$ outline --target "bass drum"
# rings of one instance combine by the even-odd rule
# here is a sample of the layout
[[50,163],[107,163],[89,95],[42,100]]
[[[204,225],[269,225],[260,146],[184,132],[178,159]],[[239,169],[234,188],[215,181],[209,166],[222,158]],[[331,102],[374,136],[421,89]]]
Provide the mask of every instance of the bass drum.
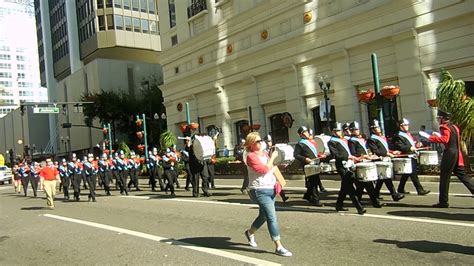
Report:
[[214,142],[211,137],[207,136],[195,136],[195,138],[193,142],[193,148],[195,155],[198,160],[202,161],[210,159],[215,153],[215,147]]
[[291,145],[285,144],[276,144],[275,147],[275,152],[276,150],[278,152],[277,156],[274,161],[275,166],[276,165],[285,164],[291,164],[294,160],[294,149]]
[[326,135],[316,135],[313,140],[315,141],[317,149],[318,152],[321,153],[328,155],[330,154],[330,151],[328,147],[328,143],[331,138],[330,136]]

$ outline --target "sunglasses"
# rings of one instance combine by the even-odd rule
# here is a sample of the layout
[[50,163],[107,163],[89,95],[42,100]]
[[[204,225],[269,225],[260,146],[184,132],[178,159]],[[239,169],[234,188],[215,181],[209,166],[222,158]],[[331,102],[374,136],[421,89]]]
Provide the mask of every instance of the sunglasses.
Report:
[[259,144],[263,142],[263,140],[258,140],[254,142],[257,143]]

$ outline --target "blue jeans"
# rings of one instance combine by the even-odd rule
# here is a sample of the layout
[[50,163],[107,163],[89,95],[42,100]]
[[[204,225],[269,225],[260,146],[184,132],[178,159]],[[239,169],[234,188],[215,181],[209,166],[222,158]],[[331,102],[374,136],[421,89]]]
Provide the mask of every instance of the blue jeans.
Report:
[[252,189],[249,193],[251,199],[256,202],[259,206],[259,214],[253,222],[251,227],[258,229],[266,222],[271,237],[273,241],[280,240],[280,231],[279,226],[277,220],[275,208],[275,201],[276,195],[273,189]]

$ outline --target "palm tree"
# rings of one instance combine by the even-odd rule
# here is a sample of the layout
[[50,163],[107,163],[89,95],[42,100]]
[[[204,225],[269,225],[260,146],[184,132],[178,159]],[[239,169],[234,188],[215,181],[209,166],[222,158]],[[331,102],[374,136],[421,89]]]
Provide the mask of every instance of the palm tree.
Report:
[[[458,125],[461,130],[461,145],[464,155],[469,155],[472,151],[467,147],[471,147],[471,144],[474,139],[474,100],[466,95],[465,83],[461,80],[455,80],[449,72],[443,69],[441,73],[441,80],[437,89],[437,104],[440,109],[452,113],[452,122]],[[466,164],[468,171],[469,169],[469,156],[463,156],[467,159]]]

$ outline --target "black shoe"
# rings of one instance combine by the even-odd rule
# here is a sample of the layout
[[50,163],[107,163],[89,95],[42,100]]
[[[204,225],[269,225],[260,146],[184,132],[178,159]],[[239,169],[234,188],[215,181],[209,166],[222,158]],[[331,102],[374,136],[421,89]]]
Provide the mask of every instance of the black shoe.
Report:
[[154,192],[158,191],[154,188],[152,188],[152,191]]
[[307,202],[312,202],[312,201],[311,197],[305,194],[303,197],[303,199],[309,201]]
[[366,210],[363,208],[359,209],[358,210],[358,214],[362,215],[366,213]]
[[110,191],[107,191],[106,195],[107,193],[107,196],[111,196],[111,195]]
[[124,191],[121,191],[120,194],[123,195],[124,195]]
[[327,193],[328,192],[323,186],[321,189],[320,187],[320,192],[323,193]]
[[91,197],[89,195],[88,200],[89,203],[91,201]]
[[377,202],[373,204],[373,207],[376,208],[382,208],[383,205],[385,205],[385,204],[381,204],[378,202]]
[[348,208],[340,207],[336,207],[336,211],[340,212],[343,211],[348,211]]
[[199,197],[199,194],[193,194],[193,197],[197,197],[195,198]]
[[282,199],[285,204],[286,202],[289,198],[290,197],[285,196],[283,197],[282,195]]
[[212,189],[216,189],[216,187],[215,186],[211,186]]
[[171,195],[169,195],[173,198],[177,196],[176,195],[175,193],[171,193]]
[[240,189],[240,190],[242,194],[247,194],[247,190],[245,189]]
[[418,190],[418,195],[422,196],[425,195],[429,194],[431,191],[429,190],[420,190],[419,192]]
[[97,202],[96,201],[95,197],[94,199],[92,199],[93,202]]
[[206,192],[205,193],[204,191],[203,196],[208,197],[212,196],[212,193]]
[[139,188],[136,188],[136,191],[143,191]]
[[186,191],[190,191],[190,190],[187,186],[185,189]]
[[405,196],[404,194],[396,193],[392,195],[392,199],[395,201],[398,201],[404,198]]
[[449,204],[447,203],[438,203],[433,205],[432,206],[432,207],[437,208],[449,208]]
[[403,194],[410,194],[410,192],[403,190],[397,190],[398,193]]
[[383,200],[383,197],[379,195],[375,197],[379,200]]
[[314,206],[320,207],[324,207],[325,205],[324,204],[319,202],[320,201],[313,201],[310,203]]

